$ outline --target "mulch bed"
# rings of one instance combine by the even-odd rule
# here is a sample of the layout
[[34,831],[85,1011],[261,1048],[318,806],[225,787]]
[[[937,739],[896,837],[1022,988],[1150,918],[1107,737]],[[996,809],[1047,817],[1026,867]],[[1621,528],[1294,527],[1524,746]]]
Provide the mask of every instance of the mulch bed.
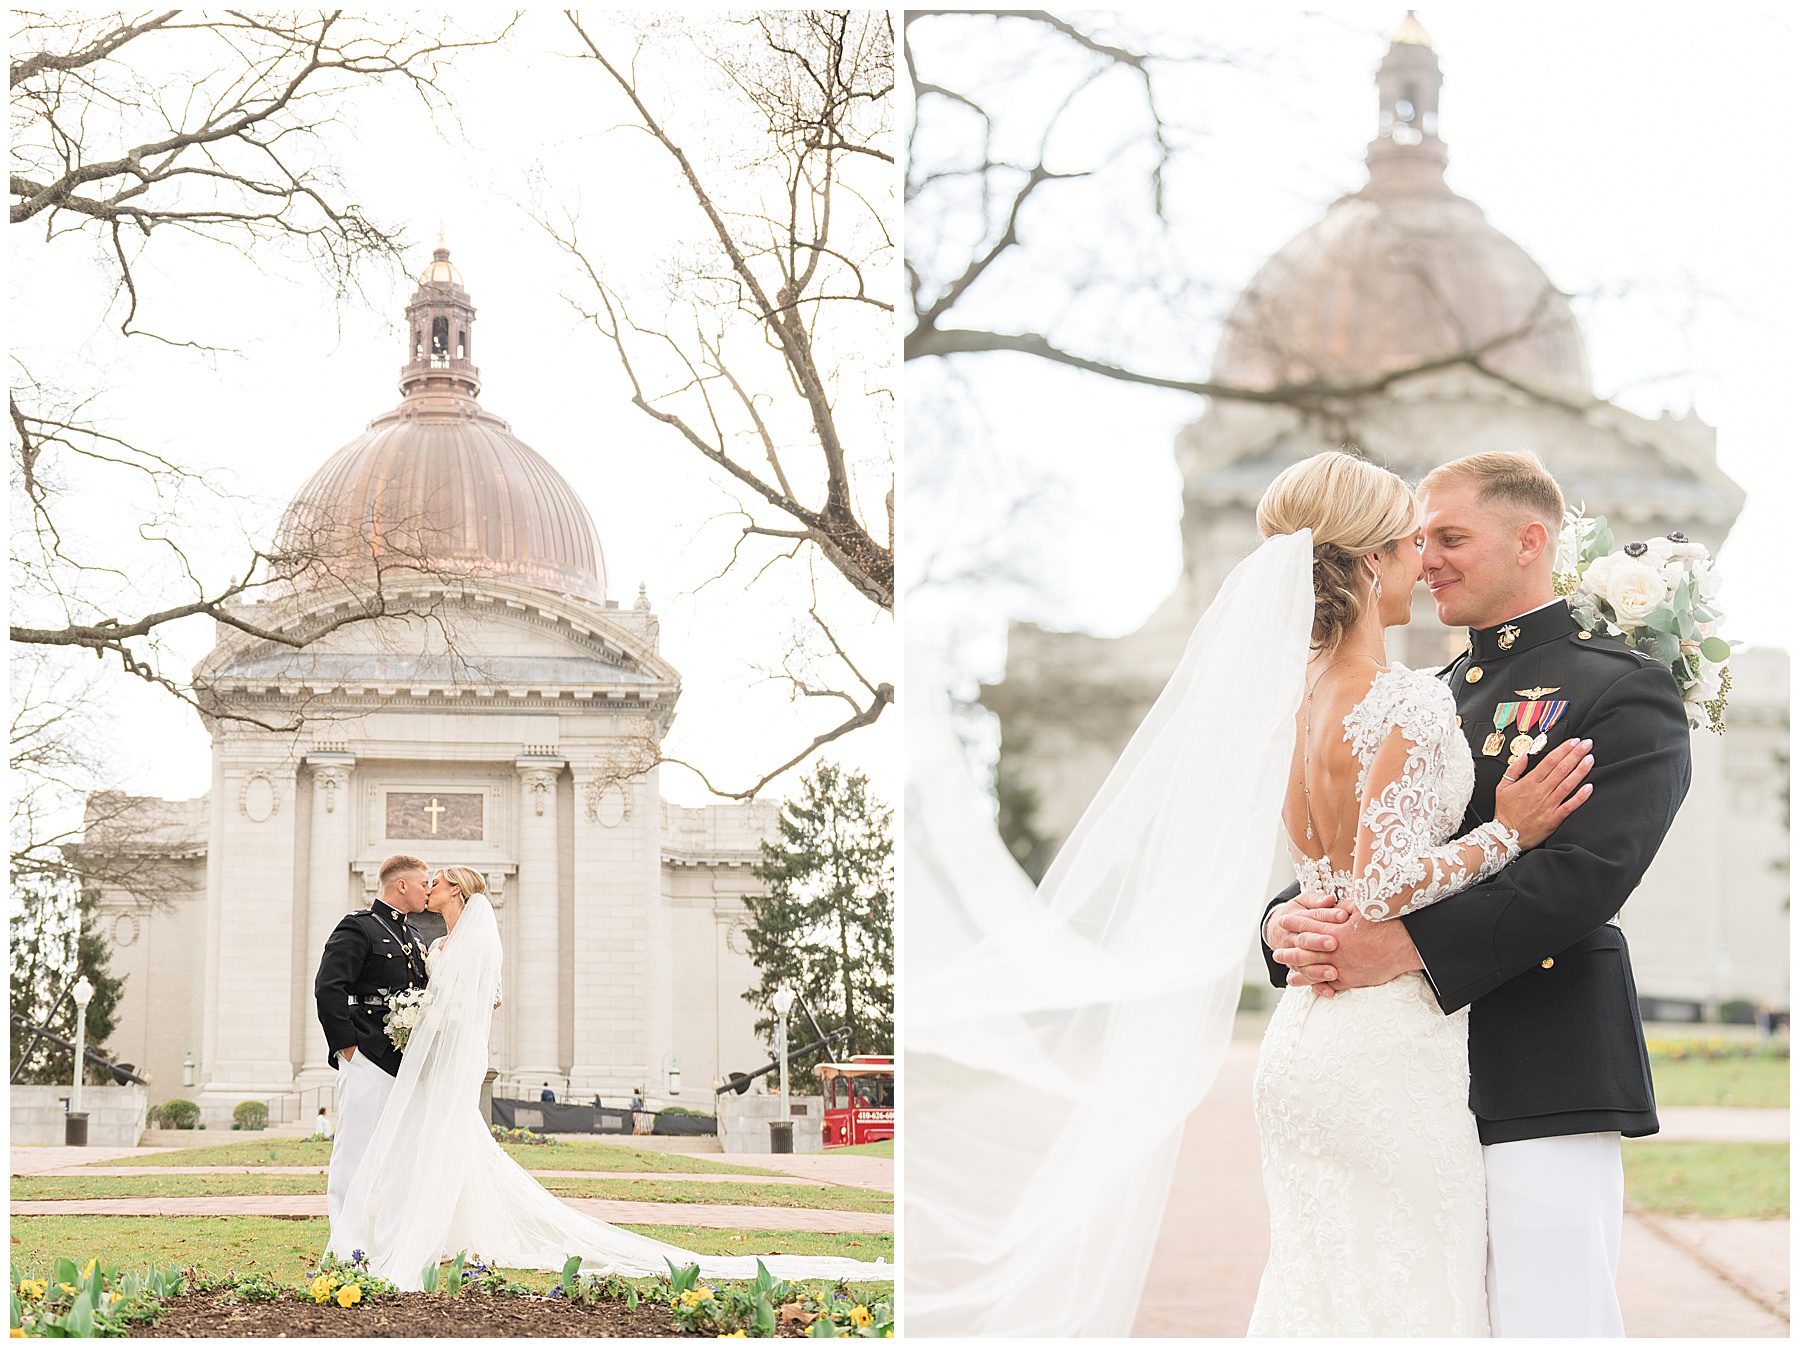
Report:
[[633,1312],[622,1301],[579,1306],[568,1302],[467,1293],[454,1299],[441,1294],[406,1293],[350,1308],[292,1300],[238,1304],[225,1300],[226,1292],[191,1292],[167,1301],[156,1325],[133,1329],[132,1337],[186,1338],[213,1337],[311,1338],[328,1337],[679,1337],[666,1307],[643,1304]]

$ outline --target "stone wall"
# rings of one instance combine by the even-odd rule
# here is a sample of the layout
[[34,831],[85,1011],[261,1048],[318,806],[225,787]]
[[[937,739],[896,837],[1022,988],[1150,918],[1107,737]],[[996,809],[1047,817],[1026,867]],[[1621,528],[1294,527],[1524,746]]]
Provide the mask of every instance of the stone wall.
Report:
[[[720,1142],[724,1153],[771,1153],[769,1123],[779,1118],[779,1098],[775,1095],[746,1094],[742,1096],[727,1093],[720,1096],[717,1111]],[[789,1104],[794,1136],[794,1153],[818,1153],[823,1151],[823,1098],[818,1096],[800,1097],[790,1095]]]
[[[137,1146],[145,1127],[148,1099],[146,1088],[133,1084],[121,1086],[83,1086],[83,1108],[89,1117],[88,1142],[90,1146],[127,1147]],[[66,1101],[72,1092],[72,1086],[11,1086],[10,1091],[10,1133],[12,1145],[63,1145],[65,1136]]]

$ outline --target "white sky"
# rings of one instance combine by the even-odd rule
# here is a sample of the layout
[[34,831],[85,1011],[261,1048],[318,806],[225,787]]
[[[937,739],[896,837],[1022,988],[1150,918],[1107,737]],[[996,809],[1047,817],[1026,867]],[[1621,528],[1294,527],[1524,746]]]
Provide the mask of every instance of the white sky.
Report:
[[[1608,3],[1435,4],[1418,10],[1445,70],[1440,130],[1450,149],[1449,183],[1529,252],[1564,291],[1601,294],[1578,302],[1599,390],[1646,417],[1693,408],[1718,431],[1719,462],[1750,496],[1724,552],[1729,637],[1785,645],[1791,602],[1796,285],[1792,10],[1771,4]],[[913,576],[949,530],[998,531],[1024,583],[924,590],[909,596],[908,641],[929,643],[960,693],[1002,672],[1007,618],[1115,635],[1135,629],[1173,587],[1180,562],[1174,432],[1203,409],[1195,398],[1122,385],[1006,354],[909,367],[907,565]],[[1109,31],[1155,51],[1198,39],[1243,56],[1243,63],[1161,70],[1168,115],[1198,130],[1172,177],[1173,256],[1217,293],[1171,305],[1127,296],[1102,313],[1076,303],[1055,317],[1060,344],[1179,374],[1206,370],[1223,305],[1268,255],[1366,178],[1361,158],[1375,127],[1374,74],[1403,6],[1341,2],[1324,11],[1239,3],[1132,9]],[[1104,78],[1083,94],[1049,158],[1054,169],[1103,166],[1092,193],[1084,185],[1043,187],[1023,218],[1024,262],[952,321],[1016,331],[1040,311],[1042,258],[1056,265],[1089,251],[1113,264],[1150,239],[1137,204],[1101,190],[1124,179],[1107,154],[1141,118],[1141,97],[1125,75]],[[991,112],[1024,113],[1068,83],[1049,59],[1011,73],[972,37],[947,50],[914,24],[924,74],[964,91],[997,90]],[[990,496],[979,509],[948,493],[962,463]],[[1035,120],[1011,152],[1035,154]],[[1008,493],[1028,504],[1006,515]]]
[[[804,573],[778,567],[750,586],[751,567],[702,589],[730,556],[732,499],[697,454],[632,406],[615,354],[562,297],[583,293],[570,261],[529,217],[527,207],[547,204],[578,212],[582,240],[642,317],[655,317],[668,266],[705,227],[666,153],[627,122],[625,100],[598,65],[568,59],[575,39],[558,11],[532,11],[503,50],[465,54],[452,78],[460,127],[435,128],[415,98],[397,89],[348,103],[343,133],[333,137],[347,191],[373,219],[402,223],[417,244],[408,265],[415,276],[428,260],[440,226],[476,305],[483,404],[564,474],[591,509],[606,557],[610,597],[629,609],[641,581],[662,620],[662,650],[685,680],[669,752],[702,765],[719,785],[745,786],[837,720],[841,704],[796,706],[755,672],[780,662],[788,631],[806,618]],[[253,262],[169,243],[163,277],[148,276],[147,318],[162,332],[238,347],[212,362],[142,340],[120,343],[93,304],[98,267],[84,273],[77,247],[42,253],[16,237],[11,283],[14,349],[72,384],[100,383],[117,425],[259,503],[190,510],[187,538],[227,561],[243,531],[266,540],[283,505],[328,456],[396,402],[403,343],[399,322],[412,282],[336,308],[316,276],[263,255]],[[109,685],[125,789],[174,797],[199,795],[209,783],[209,740],[196,717],[153,691],[116,677]],[[885,532],[880,502],[891,469],[892,385],[884,368],[848,382],[837,410],[852,438],[870,528]],[[641,71],[671,130],[705,166],[705,145],[746,126],[709,126],[708,75],[677,71],[647,57]],[[893,630],[821,566],[823,604],[873,679],[898,679]],[[139,557],[128,538],[147,510],[135,487],[130,496],[87,497],[77,507],[88,533],[121,535],[114,556]],[[826,755],[872,772],[885,799],[897,730],[887,721],[829,747]],[[212,646],[208,623],[187,622],[169,640],[184,670]],[[664,796],[693,805],[713,800],[690,774],[672,767],[661,774]],[[631,33],[602,19],[587,26],[629,58]]]

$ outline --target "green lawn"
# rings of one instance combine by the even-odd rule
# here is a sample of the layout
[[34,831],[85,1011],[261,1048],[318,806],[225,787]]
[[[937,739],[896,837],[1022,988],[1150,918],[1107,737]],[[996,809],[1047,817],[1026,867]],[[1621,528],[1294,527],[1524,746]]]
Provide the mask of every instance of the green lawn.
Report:
[[[612,1171],[627,1173],[719,1173],[769,1176],[769,1170],[726,1163],[684,1153],[668,1153],[582,1139],[551,1146],[506,1146],[505,1150],[525,1168]],[[302,1139],[274,1138],[191,1149],[171,1148],[153,1155],[95,1164],[150,1167],[213,1166],[327,1166],[330,1158],[331,1143]]]
[[[817,1187],[776,1183],[684,1183],[677,1179],[582,1179],[552,1178],[542,1181],[550,1192],[563,1196],[668,1203],[708,1203],[881,1213],[893,1211],[892,1195],[879,1191],[835,1186]],[[15,1201],[53,1201],[78,1199],[188,1197],[222,1195],[297,1195],[325,1193],[324,1175],[240,1174],[204,1175],[160,1175],[153,1173],[130,1177],[90,1176],[13,1177],[10,1194]]]
[[[46,1267],[51,1259],[63,1255],[83,1262],[94,1256],[127,1270],[173,1266],[195,1268],[208,1277],[261,1270],[279,1282],[297,1285],[313,1271],[328,1239],[329,1225],[324,1218],[293,1220],[248,1216],[209,1218],[138,1218],[79,1216],[12,1218],[12,1264],[27,1271]],[[893,1236],[726,1230],[668,1225],[632,1225],[627,1228],[702,1255],[834,1255],[864,1260],[893,1259]],[[546,1288],[557,1280],[556,1273],[511,1271],[519,1281]]]
[[894,1143],[891,1139],[848,1147],[827,1149],[826,1155],[867,1155],[894,1158]]
[[1673,1216],[1774,1218],[1789,1216],[1789,1147],[1780,1143],[1666,1143],[1626,1140],[1623,1149],[1627,1197],[1650,1212]]
[[1782,1058],[1686,1059],[1674,1060],[1652,1057],[1651,1066],[1659,1106],[1708,1106],[1789,1107],[1789,1060]]

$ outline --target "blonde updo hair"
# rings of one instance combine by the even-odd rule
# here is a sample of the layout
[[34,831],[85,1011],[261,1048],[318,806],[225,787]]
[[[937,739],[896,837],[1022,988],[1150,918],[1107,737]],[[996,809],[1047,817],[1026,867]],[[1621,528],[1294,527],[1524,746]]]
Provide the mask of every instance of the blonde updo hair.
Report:
[[462,866],[443,867],[439,872],[440,877],[457,887],[465,903],[475,895],[485,892],[485,880],[479,872],[471,868]]
[[1370,596],[1371,580],[1359,559],[1375,551],[1391,554],[1399,540],[1415,535],[1423,522],[1418,500],[1409,485],[1393,472],[1348,453],[1325,452],[1291,465],[1275,478],[1259,502],[1257,524],[1264,538],[1310,528],[1313,540],[1315,611],[1312,637],[1314,649],[1331,649],[1357,623]]

